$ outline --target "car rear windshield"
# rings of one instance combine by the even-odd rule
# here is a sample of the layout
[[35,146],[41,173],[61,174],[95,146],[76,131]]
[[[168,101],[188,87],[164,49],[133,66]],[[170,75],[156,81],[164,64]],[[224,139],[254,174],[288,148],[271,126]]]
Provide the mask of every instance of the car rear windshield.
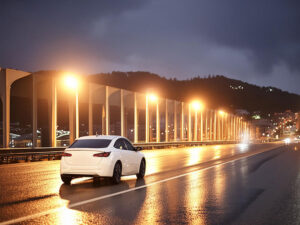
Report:
[[81,140],[77,140],[68,148],[106,148],[110,144],[111,140],[107,139],[83,139]]

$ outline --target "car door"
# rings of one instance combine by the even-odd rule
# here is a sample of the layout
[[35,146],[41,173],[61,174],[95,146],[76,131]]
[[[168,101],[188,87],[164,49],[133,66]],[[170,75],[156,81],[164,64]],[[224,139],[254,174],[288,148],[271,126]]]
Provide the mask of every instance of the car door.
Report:
[[127,147],[123,139],[124,138],[120,138],[115,142],[114,147],[119,150],[118,151],[120,155],[120,159],[122,164],[122,175],[126,175],[130,174],[131,169],[130,162],[128,154]]
[[124,139],[124,140],[126,147],[128,153],[127,153],[130,166],[130,173],[133,174],[137,174],[139,171],[139,165],[140,163],[139,154],[135,151],[133,146],[128,140]]

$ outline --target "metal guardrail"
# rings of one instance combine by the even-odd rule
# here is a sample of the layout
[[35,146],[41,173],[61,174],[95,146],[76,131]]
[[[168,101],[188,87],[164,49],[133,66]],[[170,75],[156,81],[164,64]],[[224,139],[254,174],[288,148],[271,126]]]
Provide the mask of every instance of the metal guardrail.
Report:
[[[18,148],[0,149],[0,164],[14,163],[23,162],[29,162],[45,160],[51,160],[60,159],[65,147],[58,147],[54,148],[48,147],[44,147],[40,148]],[[175,147],[194,146],[205,145],[228,144],[234,144],[238,142],[234,141],[211,141],[213,142],[206,141],[202,142],[196,141],[189,142],[185,141],[181,141],[177,142],[162,142],[158,143],[154,142],[150,143],[143,143],[133,144],[136,146],[141,146],[144,150],[151,149],[159,149]]]
[[60,159],[63,152],[65,148],[55,148],[45,147],[43,148],[10,148],[0,149],[0,164],[9,163],[28,162],[35,161],[39,161],[47,159],[48,160],[56,159]]
[[176,147],[191,146],[208,145],[227,144],[232,144],[239,143],[236,141],[197,141],[179,141],[177,142],[164,142],[156,143],[158,142],[146,143],[139,143],[134,145],[136,146],[140,146],[144,148],[145,149],[164,148],[169,147]]

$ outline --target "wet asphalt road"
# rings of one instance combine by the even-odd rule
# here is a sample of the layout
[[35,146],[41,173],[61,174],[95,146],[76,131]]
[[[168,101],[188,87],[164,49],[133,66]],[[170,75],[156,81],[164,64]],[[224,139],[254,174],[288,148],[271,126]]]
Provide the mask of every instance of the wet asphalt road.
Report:
[[144,151],[147,162],[147,175],[144,180],[137,181],[134,176],[124,177],[119,185],[114,185],[108,180],[102,180],[98,183],[93,183],[92,179],[80,178],[73,180],[71,186],[64,185],[60,180],[59,173],[59,161],[50,161],[18,164],[0,165],[0,224],[18,223],[23,224],[300,224],[300,145],[292,144],[288,145],[278,144],[238,145],[224,145],[162,150],[154,150]]

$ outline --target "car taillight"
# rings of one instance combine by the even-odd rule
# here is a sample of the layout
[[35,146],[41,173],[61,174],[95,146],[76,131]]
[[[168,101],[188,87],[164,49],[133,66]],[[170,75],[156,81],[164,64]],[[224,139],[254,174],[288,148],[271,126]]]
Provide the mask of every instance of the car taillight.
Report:
[[102,152],[104,153],[99,153],[92,155],[95,157],[108,157],[109,156],[111,152]]
[[72,154],[64,152],[62,155],[62,157],[71,157],[72,155]]

